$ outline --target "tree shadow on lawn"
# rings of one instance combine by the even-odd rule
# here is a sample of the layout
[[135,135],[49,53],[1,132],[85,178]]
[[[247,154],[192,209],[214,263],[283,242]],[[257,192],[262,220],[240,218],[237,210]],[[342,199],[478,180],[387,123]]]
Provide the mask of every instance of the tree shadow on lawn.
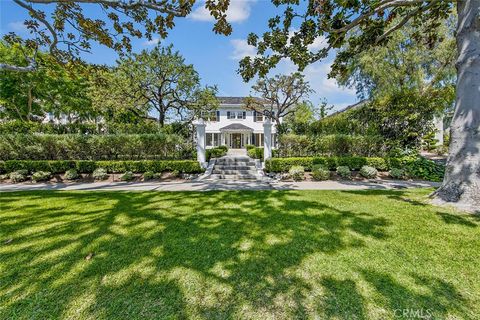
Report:
[[[127,192],[33,192],[2,194],[1,233],[14,239],[12,243],[0,246],[2,279],[0,289],[3,317],[46,318],[186,318],[191,317],[224,318],[275,316],[279,318],[310,317],[304,302],[315,288],[293,271],[305,258],[318,253],[332,255],[348,248],[365,246],[365,241],[380,241],[388,239],[389,222],[385,217],[359,211],[343,210],[327,204],[328,200],[302,196],[300,192],[265,191],[144,193]],[[328,317],[365,319],[364,302],[353,281],[318,276],[326,293],[324,309]],[[31,204],[32,200],[46,203],[39,207]],[[337,306],[328,301],[339,298],[341,304]],[[83,258],[92,252],[95,256],[88,261]],[[375,278],[364,276],[375,285]],[[407,299],[416,299],[416,295],[406,295]],[[19,205],[15,201],[27,202]]]

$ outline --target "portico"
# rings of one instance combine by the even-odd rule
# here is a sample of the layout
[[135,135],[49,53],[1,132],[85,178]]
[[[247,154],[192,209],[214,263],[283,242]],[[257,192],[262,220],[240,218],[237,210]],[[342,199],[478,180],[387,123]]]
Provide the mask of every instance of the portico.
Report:
[[252,137],[253,129],[242,124],[234,123],[221,128],[220,127],[221,138],[222,144],[227,146],[232,149],[239,149],[244,148],[248,144],[252,144]]

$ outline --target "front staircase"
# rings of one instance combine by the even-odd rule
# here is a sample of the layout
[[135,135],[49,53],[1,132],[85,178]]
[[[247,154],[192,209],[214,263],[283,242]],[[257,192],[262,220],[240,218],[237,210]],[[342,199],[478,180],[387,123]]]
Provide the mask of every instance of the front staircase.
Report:
[[247,156],[227,156],[216,159],[212,169],[211,173],[207,178],[210,180],[234,181],[243,180],[264,180],[265,178],[262,173],[259,163]]

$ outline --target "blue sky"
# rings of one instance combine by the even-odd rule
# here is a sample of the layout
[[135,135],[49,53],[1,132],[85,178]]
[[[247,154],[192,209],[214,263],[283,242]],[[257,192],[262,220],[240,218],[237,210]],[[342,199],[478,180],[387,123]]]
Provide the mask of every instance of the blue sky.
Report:
[[[187,62],[193,64],[201,76],[203,84],[217,85],[221,96],[244,96],[249,94],[252,83],[245,83],[237,73],[238,62],[243,56],[256,54],[253,48],[247,45],[246,38],[250,32],[261,33],[266,31],[268,18],[272,16],[276,9],[268,0],[232,0],[227,15],[233,27],[233,33],[229,36],[216,35],[212,30],[213,20],[205,9],[203,2],[199,2],[192,13],[186,18],[177,19],[175,28],[171,31],[167,39],[160,41],[166,44],[172,44],[185,58]],[[354,90],[339,87],[333,79],[327,79],[333,55],[324,60],[311,65],[303,71],[315,92],[310,96],[310,100],[317,104],[324,98],[337,109],[342,108],[357,101]],[[10,0],[0,0],[0,29],[2,34],[13,31],[24,37],[30,36],[23,25],[24,19],[28,17],[26,11]],[[85,60],[93,63],[114,64],[117,56],[113,50],[94,44],[90,53],[82,56]],[[151,42],[146,39],[138,39],[133,42],[134,51],[151,48],[161,40],[156,36]],[[271,74],[296,72],[296,67],[289,61],[283,60]],[[84,7],[84,13],[95,15],[99,7],[92,5]],[[322,39],[318,39],[312,46],[319,49],[324,43]]]

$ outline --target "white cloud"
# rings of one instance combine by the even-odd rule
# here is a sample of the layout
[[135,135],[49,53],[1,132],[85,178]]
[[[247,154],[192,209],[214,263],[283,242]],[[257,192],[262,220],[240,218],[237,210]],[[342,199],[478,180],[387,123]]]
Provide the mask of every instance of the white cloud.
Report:
[[308,45],[308,49],[311,51],[314,51],[323,49],[327,47],[328,46],[327,39],[323,36],[319,36],[321,37],[317,37],[312,44]]
[[[229,7],[226,13],[227,15],[227,21],[232,23],[245,21],[249,18],[252,4],[257,0],[231,0]],[[209,10],[205,7],[205,3],[202,1],[202,5],[196,8],[188,17],[194,20],[201,21],[214,21],[214,17],[210,15]]]
[[232,39],[230,41],[233,47],[233,52],[231,56],[230,57],[235,60],[239,60],[247,56],[254,57],[256,54],[256,47],[252,46],[247,43],[247,40],[241,39]]
[[143,45],[146,46],[154,46],[158,44],[160,40],[158,37],[153,37],[151,40],[147,40],[143,42]]
[[14,32],[19,33],[27,33],[29,32],[27,27],[24,23],[23,21],[16,21],[8,23],[8,29]]

